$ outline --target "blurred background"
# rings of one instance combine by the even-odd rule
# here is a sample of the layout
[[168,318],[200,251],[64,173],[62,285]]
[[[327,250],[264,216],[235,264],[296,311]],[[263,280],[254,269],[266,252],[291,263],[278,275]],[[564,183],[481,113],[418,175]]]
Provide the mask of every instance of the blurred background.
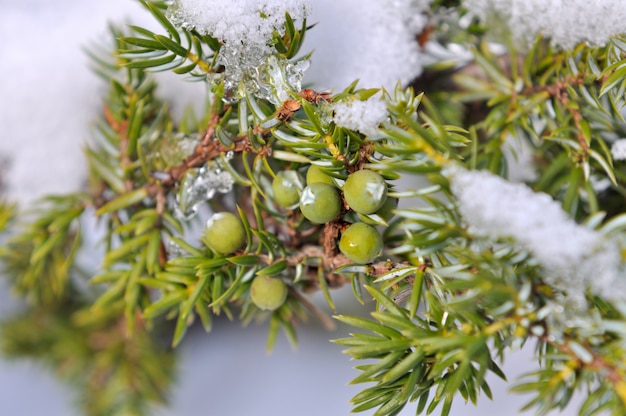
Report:
[[[24,207],[41,194],[71,191],[80,187],[83,181],[82,143],[89,138],[89,123],[99,111],[99,101],[105,85],[89,70],[84,48],[104,39],[108,22],[129,22],[157,29],[149,16],[134,0],[0,0],[0,171],[4,177],[6,193]],[[263,324],[242,328],[240,323],[218,319],[210,335],[198,330],[190,331],[179,350],[178,374],[169,409],[154,413],[162,416],[231,415],[347,415],[351,409],[349,400],[361,387],[346,385],[357,374],[347,356],[341,354],[341,348],[328,340],[347,336],[347,328],[340,326],[330,333],[312,318],[299,327],[300,346],[294,350],[282,337],[270,355],[265,350],[267,326]],[[78,415],[72,391],[36,362],[0,360],[0,415]],[[363,25],[359,26],[359,16],[368,16],[368,2],[319,0],[315,2],[313,21],[321,22],[310,34],[303,50],[315,49],[325,64],[311,67],[310,79],[325,87],[341,87],[345,80],[360,77],[328,69],[336,50],[329,47],[349,47],[352,41],[363,43]],[[507,384],[491,378],[494,402],[483,396],[477,409],[457,398],[451,414],[455,416],[530,415],[519,411],[527,398],[507,393]],[[196,84],[184,84],[167,75],[161,76],[161,95],[171,100],[175,112],[180,112],[186,102],[200,103],[205,91]],[[521,373],[534,369],[531,346],[506,358],[503,368],[512,382]],[[358,305],[348,289],[333,292],[340,314],[366,314],[368,309]],[[22,305],[11,296],[5,282],[0,280],[0,320],[22,309]],[[353,24],[338,24],[345,13],[352,13]],[[316,295],[314,301],[329,313],[322,298]],[[414,414],[414,409],[409,406],[402,414]],[[575,405],[563,415],[575,415]]]

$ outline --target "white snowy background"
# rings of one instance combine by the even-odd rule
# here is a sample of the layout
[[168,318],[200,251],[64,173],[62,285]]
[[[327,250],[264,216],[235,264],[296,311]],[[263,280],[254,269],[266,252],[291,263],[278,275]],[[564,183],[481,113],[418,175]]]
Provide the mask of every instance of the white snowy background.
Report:
[[[105,36],[107,21],[130,22],[155,28],[149,15],[134,0],[0,0],[0,158],[6,177],[8,195],[24,204],[45,193],[71,191],[82,185],[84,168],[82,145],[89,136],[89,123],[97,113],[104,86],[88,69],[88,61],[82,49]],[[295,352],[282,338],[271,355],[265,352],[266,327],[262,325],[243,328],[236,322],[218,321],[212,333],[191,332],[180,349],[179,378],[171,398],[171,408],[157,414],[177,416],[214,415],[265,415],[288,416],[347,415],[350,410],[349,400],[361,387],[346,385],[357,374],[347,356],[341,355],[341,348],[328,340],[347,335],[346,327],[329,333],[313,320],[299,328],[300,346]],[[341,87],[358,76],[367,87],[376,80],[387,85],[392,84],[388,69],[394,67],[394,55],[377,38],[396,39],[408,52],[411,47],[396,20],[403,16],[386,14],[383,0],[316,0],[311,20],[320,23],[309,35],[304,50],[316,49],[313,64],[306,79],[324,87]],[[0,414],[17,416],[28,415],[64,416],[77,414],[71,391],[38,365],[30,362],[0,361]],[[451,414],[455,416],[530,415],[518,411],[527,398],[507,393],[507,385],[492,378],[493,402],[483,396],[477,409],[457,398]],[[180,111],[185,102],[200,100],[203,93],[196,83],[182,86],[173,77],[163,76],[160,93],[173,102],[175,111]],[[503,368],[511,380],[536,366],[530,359],[532,351],[526,350],[509,356]],[[19,302],[11,298],[5,285],[0,284],[0,319],[21,308]],[[341,313],[364,313],[348,292],[342,291],[335,294]],[[414,414],[414,407],[408,406],[403,415]],[[563,415],[575,415],[574,407]],[[420,72],[418,66],[407,71]],[[363,62],[355,61],[361,55]]]

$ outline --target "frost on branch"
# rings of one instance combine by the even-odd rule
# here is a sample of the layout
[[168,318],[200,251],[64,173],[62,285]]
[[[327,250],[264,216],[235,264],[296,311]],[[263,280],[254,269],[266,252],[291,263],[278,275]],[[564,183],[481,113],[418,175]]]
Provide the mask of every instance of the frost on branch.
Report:
[[524,184],[512,183],[485,171],[468,171],[459,169],[451,174],[451,189],[458,201],[459,209],[472,234],[495,239],[511,238],[522,248],[530,252],[543,268],[545,282],[564,292],[567,301],[582,310],[586,307],[585,294],[587,290],[612,302],[623,302],[626,291],[626,275],[618,244],[599,233],[575,223],[548,194],[534,192]]
[[594,46],[605,45],[612,36],[626,31],[626,10],[623,0],[604,0],[592,1],[584,0],[562,1],[528,0],[465,0],[464,4],[471,13],[484,20],[492,13],[496,14],[512,32],[515,39],[522,42],[532,43],[538,34],[549,37],[554,45],[569,49],[581,42],[587,42]]

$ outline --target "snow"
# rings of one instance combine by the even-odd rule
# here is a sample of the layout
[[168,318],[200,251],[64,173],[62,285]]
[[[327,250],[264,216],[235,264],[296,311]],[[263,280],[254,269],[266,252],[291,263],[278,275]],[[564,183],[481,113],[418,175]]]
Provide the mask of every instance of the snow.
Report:
[[314,85],[320,89],[330,89],[341,90],[358,78],[360,88],[372,88],[383,87],[391,91],[398,81],[405,84],[420,75],[423,69],[423,56],[415,38],[425,27],[427,20],[423,14],[430,6],[431,0],[340,0],[314,0],[312,8],[312,13],[309,21],[318,25],[307,33],[302,51],[306,53],[314,49],[310,70],[305,75],[304,81]]
[[611,153],[614,160],[626,160],[626,138],[616,140],[612,145],[611,148]]
[[240,48],[244,46],[255,46],[262,49],[267,49],[272,36],[275,29],[284,34],[285,13],[289,13],[298,28],[306,16],[308,7],[303,0],[267,0],[263,2],[252,0],[232,0],[228,1],[214,0],[176,0],[168,10],[174,23],[187,29],[195,29],[202,34],[209,34],[233,48]]
[[460,213],[469,226],[469,230],[473,235],[497,240],[511,238],[523,249],[531,253],[543,266],[545,282],[566,293],[568,304],[582,310],[586,307],[585,294],[588,289],[610,301],[617,302],[623,301],[626,291],[626,276],[618,244],[610,241],[601,234],[577,223],[562,210],[560,204],[544,193],[537,193],[524,184],[511,182],[485,171],[469,171],[459,168],[451,172],[451,189],[457,200]]
[[387,117],[387,110],[385,102],[376,95],[364,101],[356,100],[345,102],[338,102],[332,105],[334,113],[333,120],[338,126],[347,128],[352,130],[356,130],[366,135],[371,135],[375,133],[378,127]]
[[269,93],[272,87],[263,80],[269,77],[273,78],[282,71],[287,72],[286,80],[293,80],[291,88],[299,89],[302,76],[302,69],[296,68],[283,59],[266,63],[273,50],[271,42],[275,32],[281,35],[285,35],[285,14],[289,13],[296,27],[300,27],[308,14],[308,6],[303,0],[267,0],[261,3],[254,0],[232,0],[227,2],[220,0],[176,0],[168,9],[168,15],[174,24],[185,29],[194,29],[203,34],[208,34],[222,42],[217,63],[224,65],[226,95],[235,101],[249,93],[268,99],[274,98],[274,94]]
[[549,37],[553,44],[569,50],[581,42],[587,42],[593,46],[606,44],[611,36],[626,32],[626,8],[623,0],[549,0],[464,0],[465,7],[473,14],[484,20],[491,14],[495,13],[500,20],[511,30],[514,38],[523,43],[530,43],[540,34]]
[[[232,90],[236,97],[244,95],[239,81],[252,85],[259,84],[259,79],[247,80],[248,76],[262,71],[265,60],[270,51],[269,42],[275,29],[284,34],[283,15],[288,11],[297,24],[310,15],[308,23],[318,23],[317,27],[307,33],[302,51],[303,55],[314,49],[311,71],[305,75],[305,81],[320,89],[342,89],[358,78],[360,87],[384,87],[391,90],[398,81],[405,84],[421,74],[424,58],[415,38],[425,27],[427,19],[424,13],[429,8],[430,0],[393,0],[371,1],[346,0],[339,2],[327,0],[308,1],[266,1],[260,4],[255,1],[238,0],[227,3],[215,0],[177,0],[169,10],[177,25],[187,28],[194,28],[201,33],[207,33],[224,42],[219,60],[226,68],[227,89]],[[260,10],[268,17],[260,18]]]

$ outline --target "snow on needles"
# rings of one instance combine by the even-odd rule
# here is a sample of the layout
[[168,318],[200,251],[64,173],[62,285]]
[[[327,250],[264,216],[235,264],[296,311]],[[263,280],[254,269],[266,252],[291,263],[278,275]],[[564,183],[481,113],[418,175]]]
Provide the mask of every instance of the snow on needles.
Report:
[[209,34],[233,48],[239,47],[242,45],[255,46],[261,49],[266,49],[275,29],[284,34],[285,13],[289,13],[294,20],[301,23],[305,17],[307,8],[303,0],[266,0],[261,2],[249,0],[176,0],[169,10],[172,20],[177,24],[187,29],[195,29],[202,34]]
[[289,14],[298,28],[308,14],[308,7],[303,0],[265,0],[261,2],[250,0],[176,0],[168,9],[168,15],[173,23],[185,29],[194,29],[203,34],[208,34],[222,42],[217,59],[225,68],[224,81],[226,97],[235,99],[240,98],[249,92],[261,97],[272,100],[276,103],[281,102],[286,97],[274,97],[287,95],[286,91],[281,90],[277,91],[267,82],[268,78],[280,77],[284,87],[299,89],[303,71],[307,65],[291,65],[287,60],[268,59],[272,52],[271,42],[275,32],[285,35],[285,13]]
[[332,105],[334,113],[333,120],[338,126],[347,128],[352,130],[356,130],[366,135],[370,135],[376,132],[378,127],[387,117],[387,110],[385,102],[376,96],[363,101],[356,100],[345,102],[338,102]]
[[424,59],[415,37],[426,27],[431,0],[314,0],[175,0],[169,9],[169,16],[176,25],[189,29],[193,28],[204,34],[208,34],[224,42],[219,58],[229,72],[242,64],[242,55],[246,57],[243,66],[256,69],[270,50],[269,42],[275,29],[282,33],[285,13],[289,13],[297,25],[306,17],[316,27],[306,33],[302,54],[314,51],[311,64],[311,70],[307,72],[305,81],[315,85],[319,89],[342,89],[358,78],[362,88],[381,87],[392,89],[398,81],[405,85],[421,73]]
[[567,299],[582,310],[586,307],[585,294],[588,288],[592,293],[614,302],[622,301],[626,295],[626,276],[618,244],[609,240],[600,233],[578,224],[563,211],[560,205],[547,194],[535,192],[524,184],[511,182],[485,171],[470,171],[459,169],[450,173],[452,191],[458,201],[458,207],[472,234],[495,239],[511,238],[522,248],[531,253],[543,268],[545,282],[566,293]]
[[491,13],[495,12],[512,32],[515,39],[519,41],[532,42],[538,34],[550,37],[553,43],[566,49],[570,49],[580,42],[587,42],[594,46],[607,44],[610,36],[626,32],[626,8],[623,0],[598,0],[594,1],[584,0],[464,0],[464,5],[472,14],[484,19]]

